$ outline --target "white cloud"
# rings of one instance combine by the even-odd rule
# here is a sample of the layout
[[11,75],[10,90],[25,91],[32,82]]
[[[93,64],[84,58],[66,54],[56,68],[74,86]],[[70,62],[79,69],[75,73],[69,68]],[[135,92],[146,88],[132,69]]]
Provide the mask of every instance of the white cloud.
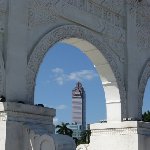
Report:
[[53,117],[53,122],[56,126],[58,124],[59,120],[56,116],[54,119]]
[[57,106],[56,109],[57,110],[63,110],[67,108],[67,106],[62,104],[62,105]]
[[53,75],[54,73],[53,79],[54,77],[54,81],[56,81],[59,85],[63,85],[65,82],[70,81],[80,81],[87,80],[91,80],[98,76],[98,75],[95,71],[91,70],[83,70],[75,72],[72,72],[68,74],[65,74],[63,69],[59,68],[54,68],[56,69],[52,69]]
[[59,85],[63,85],[65,80],[66,79],[62,76],[57,76],[55,79],[55,80]]
[[64,72],[63,69],[59,68],[56,68],[52,69],[52,72],[55,73],[63,73]]
[[71,80],[79,81],[84,80],[91,80],[98,75],[92,70],[82,70],[78,72],[73,72],[68,75],[68,79]]

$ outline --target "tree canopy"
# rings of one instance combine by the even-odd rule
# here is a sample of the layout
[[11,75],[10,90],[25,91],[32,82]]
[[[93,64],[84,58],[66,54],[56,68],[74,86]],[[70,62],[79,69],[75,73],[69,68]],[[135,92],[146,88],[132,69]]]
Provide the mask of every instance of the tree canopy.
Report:
[[55,131],[59,134],[67,135],[71,137],[72,137],[73,131],[66,126],[70,124],[68,123],[64,123],[63,121],[61,125],[57,125],[56,128],[57,129],[59,130]]
[[146,122],[150,122],[150,111],[146,111],[148,112],[144,112],[144,114],[142,116],[142,121]]

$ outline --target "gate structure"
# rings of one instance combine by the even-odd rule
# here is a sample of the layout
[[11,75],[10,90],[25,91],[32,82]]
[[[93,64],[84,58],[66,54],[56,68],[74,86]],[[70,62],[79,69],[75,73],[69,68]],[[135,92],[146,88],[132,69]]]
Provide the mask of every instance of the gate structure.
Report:
[[55,115],[55,110],[49,108],[34,106],[34,92],[36,76],[41,63],[46,53],[52,46],[58,42],[63,42],[71,44],[77,47],[87,55],[96,67],[102,82],[105,93],[107,113],[107,123],[95,123],[90,126],[92,132],[90,144],[85,146],[81,145],[77,149],[98,150],[131,150],[147,150],[150,146],[150,124],[140,121],[142,114],[143,97],[146,85],[150,75],[150,0],[144,0],[140,1],[136,0],[0,0],[0,96],[6,97],[6,102],[0,102],[0,109],[1,113],[0,118],[0,140],[1,150],[75,150],[75,145],[71,138],[64,136],[54,134],[53,118]]

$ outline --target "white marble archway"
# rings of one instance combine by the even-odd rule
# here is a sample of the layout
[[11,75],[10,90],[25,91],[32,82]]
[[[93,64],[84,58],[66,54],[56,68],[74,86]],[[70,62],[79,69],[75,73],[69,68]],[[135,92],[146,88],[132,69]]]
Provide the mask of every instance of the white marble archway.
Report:
[[[35,47],[32,52],[28,57],[27,79],[28,101],[29,103],[33,104],[34,102],[33,98],[34,94],[35,81],[38,70],[41,63],[45,55],[49,48],[53,46],[56,43],[63,40],[68,43],[72,44],[80,48],[91,60],[96,66],[98,72],[103,80],[106,99],[110,99],[105,101],[108,102],[108,107],[109,111],[113,112],[115,104],[116,106],[117,104],[118,110],[114,116],[118,116],[117,119],[113,116],[112,120],[118,120],[118,118],[123,119],[122,118],[126,117],[126,92],[124,87],[124,83],[121,76],[117,63],[115,60],[115,58],[114,54],[111,50],[106,44],[102,42],[100,37],[96,34],[89,30],[83,27],[75,25],[66,25],[57,28],[51,31],[44,36],[38,43]],[[115,99],[111,98],[110,91],[111,91],[113,90]],[[104,62],[108,65],[102,70],[102,66]],[[108,78],[108,73],[110,73],[109,78],[110,76],[110,81]],[[109,114],[107,111],[107,118],[109,118]],[[86,48],[81,45],[87,45],[87,48]],[[95,49],[95,52],[94,50],[90,51],[90,49]],[[76,45],[74,42],[76,39]],[[103,61],[99,60],[101,58]],[[109,107],[110,103],[111,107]],[[101,69],[101,75],[100,73]]]

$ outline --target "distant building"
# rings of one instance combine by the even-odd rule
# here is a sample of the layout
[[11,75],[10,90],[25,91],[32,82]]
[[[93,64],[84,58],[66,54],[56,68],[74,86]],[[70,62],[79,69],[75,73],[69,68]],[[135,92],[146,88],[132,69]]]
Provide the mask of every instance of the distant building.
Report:
[[75,87],[72,91],[72,122],[78,125],[81,125],[81,129],[84,130],[86,130],[86,95],[83,87],[81,83],[79,82],[78,82]]
[[73,124],[73,123],[67,126],[67,127],[73,131],[73,133],[72,137],[75,138],[80,139],[81,137],[81,133],[83,130],[82,129],[82,125],[77,124]]

